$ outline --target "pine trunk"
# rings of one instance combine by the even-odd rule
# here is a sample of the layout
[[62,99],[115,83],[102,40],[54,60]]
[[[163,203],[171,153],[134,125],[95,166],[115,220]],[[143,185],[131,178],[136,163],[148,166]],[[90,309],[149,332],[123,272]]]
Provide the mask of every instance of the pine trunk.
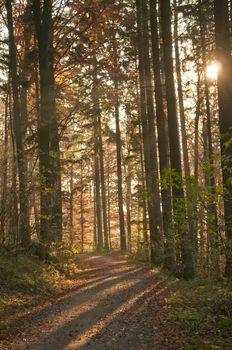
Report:
[[192,250],[190,236],[187,230],[186,219],[186,215],[185,198],[182,181],[182,171],[181,158],[180,145],[179,130],[177,112],[174,77],[172,39],[171,24],[171,13],[170,0],[160,0],[161,21],[163,45],[164,67],[166,90],[168,120],[169,140],[170,146],[170,158],[172,171],[174,171],[178,177],[177,183],[172,187],[174,215],[175,215],[177,221],[177,225],[176,229],[181,240],[181,273],[184,278],[191,278],[194,274],[194,266]]
[[9,66],[11,81],[13,104],[13,127],[16,149],[17,165],[18,169],[19,189],[20,217],[20,238],[21,242],[24,247],[28,247],[31,239],[29,221],[29,203],[28,199],[27,176],[27,170],[26,161],[23,142],[22,118],[20,105],[19,92],[19,82],[17,68],[17,57],[15,41],[13,24],[12,11],[12,4],[10,0],[6,0],[7,19],[9,36],[9,54],[10,58],[9,62]]
[[[163,96],[161,76],[160,49],[159,44],[158,27],[157,0],[150,0],[151,29],[152,39],[152,50],[153,66],[155,86],[156,115],[157,122],[159,157],[159,161],[161,178],[161,182],[170,166],[168,131],[168,126],[163,104]],[[161,190],[162,204],[163,225],[165,241],[164,262],[164,266],[169,269],[175,270],[175,248],[173,226],[172,209],[171,186],[167,182],[167,186],[162,186]]]
[[119,88],[118,73],[119,69],[118,64],[118,56],[116,39],[114,34],[113,41],[113,45],[114,67],[114,76],[113,80],[115,93],[115,103],[114,110],[115,114],[116,134],[116,142],[117,164],[117,177],[118,199],[119,218],[120,228],[120,247],[122,251],[126,251],[127,247],[126,246],[126,238],[125,225],[123,205],[123,186],[122,163],[122,147],[121,136],[120,123],[119,100]]
[[232,106],[232,69],[231,50],[229,30],[229,17],[228,0],[214,0],[215,18],[216,50],[216,57],[222,67],[218,75],[218,91],[219,113],[219,122],[221,137],[222,169],[223,176],[224,196],[225,220],[226,246],[226,262],[225,275],[232,280],[232,183],[231,179],[232,159],[232,120],[231,116]]

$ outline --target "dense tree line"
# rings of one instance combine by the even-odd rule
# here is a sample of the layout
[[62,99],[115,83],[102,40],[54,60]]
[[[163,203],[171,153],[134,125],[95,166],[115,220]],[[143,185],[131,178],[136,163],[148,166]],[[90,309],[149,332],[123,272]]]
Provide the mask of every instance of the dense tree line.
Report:
[[232,80],[231,35],[232,30],[231,3],[226,0],[119,0],[69,1],[35,0],[15,1],[3,0],[1,4],[0,77],[1,116],[0,123],[1,172],[0,211],[0,243],[6,246],[21,246],[28,250],[35,240],[46,244],[66,242],[79,248],[102,250],[118,249],[132,253],[187,279],[200,274],[232,277],[232,184],[231,178],[232,160]]

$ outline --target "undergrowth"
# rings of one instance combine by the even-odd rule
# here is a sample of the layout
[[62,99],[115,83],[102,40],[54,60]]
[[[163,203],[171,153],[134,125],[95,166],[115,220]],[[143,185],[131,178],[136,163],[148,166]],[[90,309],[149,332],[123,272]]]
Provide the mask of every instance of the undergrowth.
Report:
[[167,301],[170,308],[170,321],[178,325],[182,330],[188,334],[191,340],[191,349],[201,350],[212,349],[221,349],[232,350],[232,283],[225,280],[220,280],[196,279],[191,281],[178,281],[172,285],[173,292]]
[[53,246],[49,248],[34,242],[27,253],[21,250],[0,247],[0,342],[15,322],[27,315],[38,305],[45,300],[64,291],[73,287],[74,279],[75,275],[83,268],[78,259],[78,253],[75,249],[64,246]]

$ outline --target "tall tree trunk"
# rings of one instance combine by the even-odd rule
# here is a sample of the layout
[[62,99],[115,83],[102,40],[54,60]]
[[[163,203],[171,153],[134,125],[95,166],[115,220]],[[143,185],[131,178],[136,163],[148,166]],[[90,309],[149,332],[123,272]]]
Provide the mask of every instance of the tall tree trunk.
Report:
[[[172,34],[171,29],[171,13],[170,0],[160,0],[161,21],[163,45],[164,63],[164,68],[166,87],[167,109],[168,117],[170,152],[171,168],[178,174],[179,180],[177,184],[172,188],[173,196],[173,206],[175,215],[181,219],[178,222],[178,232],[182,240],[181,244],[182,274],[184,278],[191,278],[194,274],[194,265],[190,237],[189,233],[187,232],[186,217],[184,205],[185,199],[182,181],[182,172],[181,159],[179,135],[176,101],[173,64]],[[180,204],[182,208],[180,213]]]
[[143,149],[141,144],[140,146],[140,160],[141,164],[142,190],[142,206],[143,212],[142,210],[143,224],[143,229],[142,227],[143,233],[143,238],[145,246],[145,253],[148,261],[149,258],[149,254],[148,235],[147,213],[147,203],[145,195],[146,191],[146,184],[145,177],[144,164]]
[[111,236],[111,202],[110,181],[110,167],[108,167],[107,178],[107,209],[108,225],[109,241],[109,249],[113,248],[112,247]]
[[177,8],[179,4],[178,0],[174,0],[174,9],[175,7],[174,16],[174,24],[175,56],[176,69],[177,83],[178,96],[179,108],[180,122],[181,130],[181,136],[183,156],[184,172],[186,180],[186,189],[187,207],[188,227],[190,236],[193,244],[196,242],[196,229],[197,231],[193,207],[193,202],[191,190],[190,186],[190,175],[191,177],[190,168],[189,157],[186,124],[185,110],[184,105],[184,100],[182,82],[181,63],[179,46],[178,19],[178,15]]
[[181,63],[180,60],[179,39],[178,41],[179,34],[178,31],[178,17],[177,6],[179,5],[176,0],[174,0],[174,5],[175,9],[174,14],[174,34],[175,46],[174,44],[175,50],[175,59],[176,67],[177,85],[178,95],[179,105],[180,121],[182,141],[183,159],[185,176],[188,178],[190,177],[190,168],[189,164],[188,145],[187,138],[186,123],[185,116],[184,101],[182,85]]
[[23,246],[27,248],[30,243],[31,237],[30,235],[29,214],[28,189],[27,188],[27,171],[25,155],[23,143],[22,132],[22,118],[20,106],[19,93],[19,82],[17,68],[17,57],[15,41],[13,24],[12,11],[12,4],[10,0],[6,0],[7,20],[8,25],[9,41],[9,54],[10,58],[9,63],[9,67],[11,80],[13,103],[13,125],[15,141],[16,149],[18,171],[19,187],[20,216],[20,239]]
[[62,237],[62,209],[61,186],[61,176],[60,159],[59,140],[57,118],[55,100],[55,89],[53,65],[53,32],[52,9],[52,4],[51,0],[44,0],[42,6],[40,0],[33,0],[34,21],[35,25],[39,51],[40,90],[40,109],[39,132],[39,150],[40,172],[40,180],[41,184],[40,189],[40,238],[44,241],[52,241],[54,240],[61,241]]
[[107,204],[106,191],[105,178],[105,174],[104,169],[105,171],[104,162],[104,156],[102,138],[101,131],[102,133],[101,121],[101,117],[99,113],[98,118],[99,140],[100,161],[100,174],[101,182],[102,202],[102,208],[103,220],[104,240],[104,247],[108,252],[109,248],[109,237],[108,230],[107,211]]
[[9,123],[9,113],[8,109],[9,105],[9,91],[7,91],[5,103],[4,128],[4,143],[3,154],[2,175],[2,185],[1,202],[0,211],[1,215],[0,220],[0,234],[1,242],[4,243],[6,238],[6,220],[7,198],[7,194],[8,172],[8,145]]
[[[157,8],[157,0],[150,0],[151,29],[152,39],[152,50],[153,64],[155,87],[156,114],[157,122],[159,153],[159,160],[161,179],[166,176],[166,172],[170,167],[169,151],[168,128],[166,116],[164,111],[162,86],[161,77],[160,49],[159,45],[158,26],[157,17],[158,19]],[[165,247],[164,256],[164,266],[169,269],[175,270],[175,247],[173,229],[172,207],[171,188],[170,183],[166,186],[162,186],[161,190],[162,200],[162,206],[163,222],[165,242],[164,249]]]
[[94,220],[93,237],[93,247],[95,251],[97,248],[97,221],[96,204],[96,187],[94,182],[94,197],[93,195],[94,202],[94,206],[93,210]]
[[148,10],[146,1],[136,0],[137,13],[138,35],[139,59],[140,89],[141,116],[144,148],[145,173],[148,195],[148,206],[150,231],[151,251],[151,261],[157,265],[162,264],[163,256],[163,225],[162,221],[159,185],[158,166],[155,124],[152,77],[151,76],[151,66],[149,54]]
[[224,196],[225,218],[226,246],[226,262],[225,275],[231,279],[232,279],[232,183],[231,179],[232,159],[232,120],[231,116],[232,106],[232,68],[231,51],[229,29],[229,21],[228,0],[214,0],[215,18],[216,50],[217,59],[220,63],[222,67],[218,75],[218,90],[219,112],[219,122],[221,137],[222,169],[223,176]]
[[[11,183],[12,192],[11,197],[11,202],[9,206],[9,213],[10,217],[9,224],[9,242],[13,243],[14,244],[18,244],[20,241],[20,230],[19,232],[20,227],[19,222],[20,222],[19,217],[18,198],[17,183],[17,165],[16,144],[14,134],[13,120],[13,116],[12,99],[11,89],[9,89],[9,105],[10,127],[12,151]],[[14,215],[12,215],[12,207]]]
[[126,202],[127,220],[127,227],[128,245],[128,251],[131,252],[131,172],[130,174],[131,170],[129,166],[128,167],[128,172],[126,182]]
[[[56,112],[55,113],[51,129],[51,140],[50,147],[51,161],[52,179],[51,186],[53,190],[52,192],[51,211],[51,223],[52,241],[62,242],[62,190],[61,171],[60,150],[58,128]],[[54,109],[56,110],[55,104]]]
[[69,207],[69,211],[70,223],[70,227],[69,240],[71,245],[75,244],[74,243],[74,233],[73,216],[73,198],[74,186],[73,181],[74,179],[73,164],[71,164],[70,179],[69,192],[70,190]]
[[121,140],[120,119],[120,115],[119,108],[120,104],[119,99],[119,87],[118,74],[119,70],[118,61],[118,56],[116,38],[114,34],[112,45],[113,43],[113,61],[114,75],[113,80],[115,93],[114,100],[114,111],[115,115],[116,133],[116,141],[117,163],[117,177],[118,199],[119,218],[120,228],[120,249],[125,252],[127,248],[126,245],[126,238],[125,225],[123,205],[123,186],[122,163],[122,144]]
[[220,274],[219,259],[219,246],[218,227],[217,208],[215,203],[216,191],[215,171],[214,160],[213,142],[212,138],[211,121],[210,98],[209,86],[209,82],[207,76],[207,66],[206,51],[205,28],[204,21],[202,13],[202,0],[199,0],[198,6],[199,14],[201,45],[203,69],[204,92],[206,111],[206,125],[207,129],[208,149],[208,159],[210,166],[210,172],[208,175],[208,188],[210,195],[208,207],[207,209],[209,218],[207,223],[208,229],[208,240],[210,243],[210,258],[212,261],[212,271],[215,271],[218,276]]
[[81,164],[81,180],[80,185],[81,189],[80,190],[80,216],[81,234],[81,252],[85,251],[84,250],[84,197],[84,193],[83,176],[83,164]]
[[104,163],[104,156],[102,140],[102,136],[101,113],[100,105],[99,90],[99,82],[97,77],[98,69],[98,65],[96,57],[96,55],[94,52],[93,63],[93,85],[94,103],[96,108],[94,111],[94,118],[96,118],[97,128],[97,133],[96,137],[98,138],[99,156],[100,166],[100,173],[101,189],[102,211],[103,226],[104,238],[104,249],[109,250],[108,226],[107,217],[107,209],[106,188],[105,184]]
[[[142,227],[143,233],[143,238],[145,249],[145,257],[148,262],[149,260],[149,252],[148,233],[147,212],[147,202],[145,194],[146,192],[146,181],[144,165],[144,146],[140,141],[139,146],[139,154],[141,170],[141,181],[142,193],[138,193],[139,198],[138,199],[138,206],[142,205],[143,212],[142,210],[143,223]],[[140,100],[139,83],[139,79],[136,79],[136,88],[137,104],[139,112],[138,129],[139,127],[139,137],[142,141],[143,137],[141,121],[141,107]],[[135,53],[136,59],[137,57],[137,49]],[[137,61],[136,63],[136,69],[137,67]],[[139,227],[138,230],[140,229]]]
[[200,90],[201,84],[200,73],[198,69],[197,91],[197,95],[196,108],[195,117],[194,136],[195,134],[194,141],[194,175],[196,182],[197,186],[198,185],[199,179],[199,125],[201,109],[201,97]]
[[97,97],[94,85],[92,91],[93,111],[94,111],[93,115],[94,121],[93,119],[94,127],[94,175],[95,179],[96,197],[96,207],[97,229],[97,250],[100,250],[99,251],[103,249],[103,238],[102,225],[101,194],[101,190],[100,169],[99,144],[98,125],[98,120],[97,116],[98,108],[98,101],[96,97]]
[[[201,110],[201,82],[200,73],[198,69],[197,93],[196,110],[195,114],[194,135],[194,171],[195,185],[198,190],[199,182],[199,126]],[[193,200],[194,202],[193,213],[196,226],[194,237],[194,243],[195,251],[197,254],[198,248],[198,224],[199,220],[198,215],[198,195],[197,192]],[[200,239],[200,250],[202,246],[202,239]]]

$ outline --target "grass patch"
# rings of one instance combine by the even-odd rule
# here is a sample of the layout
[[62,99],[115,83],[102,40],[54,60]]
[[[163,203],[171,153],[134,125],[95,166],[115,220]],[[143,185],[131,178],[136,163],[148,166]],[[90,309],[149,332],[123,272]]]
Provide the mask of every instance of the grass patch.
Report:
[[47,252],[44,260],[37,253],[42,249],[36,242],[29,254],[18,252],[9,251],[4,248],[0,248],[0,341],[4,338],[16,321],[26,316],[38,305],[47,299],[73,287],[76,274],[84,269],[78,259],[78,252],[65,246],[57,247],[53,246]]
[[197,279],[190,281],[178,281],[172,285],[173,292],[167,301],[170,308],[170,321],[175,323],[183,330],[184,330],[191,340],[191,345],[190,349],[204,350],[207,349],[232,349],[232,283],[225,280],[217,281],[202,279]]

